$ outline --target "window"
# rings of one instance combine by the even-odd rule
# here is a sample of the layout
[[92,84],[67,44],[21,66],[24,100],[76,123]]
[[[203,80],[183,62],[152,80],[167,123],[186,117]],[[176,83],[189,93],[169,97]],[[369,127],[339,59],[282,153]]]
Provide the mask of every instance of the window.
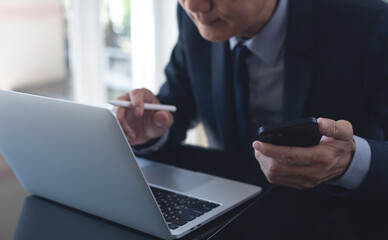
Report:
[[0,50],[1,54],[0,63],[0,73],[1,75],[0,88],[40,93],[56,97],[62,97],[68,94],[68,67],[66,59],[65,23],[63,13],[63,6],[61,0],[41,0],[37,1],[21,0],[17,1],[7,0],[0,1]]
[[163,70],[169,58],[172,49],[177,39],[176,14],[177,0],[158,1],[154,0],[85,0],[81,1],[69,0],[69,4],[67,17],[69,24],[69,41],[70,69],[73,77],[74,97],[76,101],[92,104],[103,105],[106,101],[137,87],[146,87],[156,92],[160,85],[164,80]]
[[[177,5],[177,0],[41,0],[31,2],[27,0],[12,1],[5,0],[0,3],[0,14],[2,30],[0,38],[0,50],[3,56],[0,60],[0,70],[2,77],[0,88],[4,88],[57,98],[68,99],[83,103],[101,106],[109,106],[106,102],[134,88],[145,87],[156,93],[160,86],[165,81],[164,70],[177,39],[176,9]],[[199,136],[195,130],[189,134],[189,143],[197,143]]]
[[130,8],[131,4],[130,0],[103,0],[101,3],[101,20],[104,32],[104,50],[105,54],[104,59],[104,65],[105,71],[104,79],[107,99],[113,99],[120,95],[124,94],[127,90],[131,88],[132,76],[131,33],[131,12]]

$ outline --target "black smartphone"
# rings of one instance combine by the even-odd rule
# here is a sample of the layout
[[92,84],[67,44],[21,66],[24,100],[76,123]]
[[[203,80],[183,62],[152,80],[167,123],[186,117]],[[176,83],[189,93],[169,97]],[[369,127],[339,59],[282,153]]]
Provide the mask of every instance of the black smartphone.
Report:
[[258,131],[259,137],[259,141],[269,143],[276,145],[288,146],[303,147],[310,147],[315,145],[319,143],[322,135],[320,134],[318,126],[317,119],[313,117],[309,117],[301,119],[285,122],[268,125],[260,127]]

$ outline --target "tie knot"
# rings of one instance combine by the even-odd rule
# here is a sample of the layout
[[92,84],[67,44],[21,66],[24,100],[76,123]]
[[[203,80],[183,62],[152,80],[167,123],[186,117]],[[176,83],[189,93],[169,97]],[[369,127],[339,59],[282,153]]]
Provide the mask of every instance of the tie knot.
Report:
[[239,62],[243,59],[245,59],[250,52],[250,50],[244,45],[240,43],[238,43],[234,50],[235,52],[235,58],[237,62]]

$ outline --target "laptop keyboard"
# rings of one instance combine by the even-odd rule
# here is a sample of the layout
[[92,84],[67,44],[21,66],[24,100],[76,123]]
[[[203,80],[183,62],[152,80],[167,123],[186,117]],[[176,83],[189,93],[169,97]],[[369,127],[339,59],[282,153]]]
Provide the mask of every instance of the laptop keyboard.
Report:
[[191,221],[209,211],[219,206],[219,204],[183,195],[150,186],[150,187],[162,213],[167,223],[169,228],[173,230]]

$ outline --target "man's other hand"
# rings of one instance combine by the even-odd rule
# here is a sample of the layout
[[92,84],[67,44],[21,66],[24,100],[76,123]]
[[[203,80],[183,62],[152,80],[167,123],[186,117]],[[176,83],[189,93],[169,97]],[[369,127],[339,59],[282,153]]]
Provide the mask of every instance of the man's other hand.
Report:
[[173,117],[171,113],[167,111],[144,110],[144,103],[161,104],[152,92],[146,89],[135,89],[117,99],[131,102],[135,106],[130,108],[117,107],[113,109],[129,142],[132,146],[143,144],[152,139],[162,136],[170,127],[173,123]]
[[319,130],[323,136],[319,144],[309,148],[296,147],[278,146],[267,143],[256,141],[252,145],[254,149],[256,158],[260,164],[261,168],[270,183],[301,189],[307,189],[315,187],[325,182],[338,178],[345,172],[351,161],[356,147],[353,138],[353,130],[350,122],[343,120],[336,121],[319,117],[318,122]]

